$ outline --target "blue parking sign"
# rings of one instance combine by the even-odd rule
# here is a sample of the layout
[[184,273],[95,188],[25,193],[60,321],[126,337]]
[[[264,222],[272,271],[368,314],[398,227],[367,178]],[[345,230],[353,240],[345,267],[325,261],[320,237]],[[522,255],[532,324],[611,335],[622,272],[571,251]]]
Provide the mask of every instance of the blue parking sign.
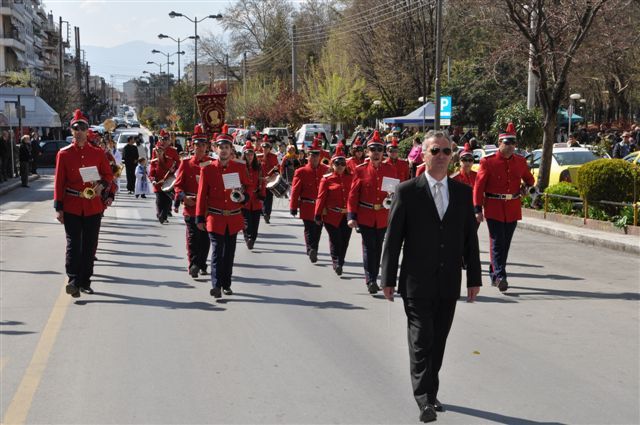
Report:
[[450,96],[442,96],[440,100],[440,114],[441,118],[447,119],[451,119],[452,111],[452,97]]

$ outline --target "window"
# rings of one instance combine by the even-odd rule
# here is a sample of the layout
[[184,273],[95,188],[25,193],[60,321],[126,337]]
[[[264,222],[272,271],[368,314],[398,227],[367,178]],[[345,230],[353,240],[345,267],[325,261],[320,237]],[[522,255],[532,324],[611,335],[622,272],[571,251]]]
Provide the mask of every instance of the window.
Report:
[[573,165],[579,165],[599,159],[599,157],[590,151],[569,151],[565,152],[559,152],[552,154],[560,166]]

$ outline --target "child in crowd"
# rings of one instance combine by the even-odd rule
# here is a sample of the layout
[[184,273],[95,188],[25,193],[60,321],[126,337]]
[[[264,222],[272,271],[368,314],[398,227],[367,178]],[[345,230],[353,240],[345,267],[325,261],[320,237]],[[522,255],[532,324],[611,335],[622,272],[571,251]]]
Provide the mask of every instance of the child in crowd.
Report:
[[136,178],[135,187],[135,197],[138,198],[139,197],[146,198],[146,195],[151,193],[149,181],[148,176],[148,170],[146,164],[146,158],[143,157],[138,159],[138,164],[135,171]]

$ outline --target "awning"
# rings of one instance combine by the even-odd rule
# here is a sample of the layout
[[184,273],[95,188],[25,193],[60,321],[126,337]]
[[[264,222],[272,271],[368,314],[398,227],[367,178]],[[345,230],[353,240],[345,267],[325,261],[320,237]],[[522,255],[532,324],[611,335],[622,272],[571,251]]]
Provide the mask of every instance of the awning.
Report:
[[[39,127],[54,128],[61,127],[61,123],[59,115],[41,98],[37,96],[21,96],[21,102],[25,105],[31,103],[34,107],[29,107],[25,112],[25,116],[21,122],[23,127]],[[5,126],[16,127],[18,126],[18,119],[15,111],[15,107],[13,107],[8,122]],[[0,101],[11,100],[15,100],[15,97],[8,97],[0,93]],[[6,111],[4,116],[7,117]]]
[[435,107],[432,102],[428,102],[415,110],[404,116],[385,118],[382,121],[386,124],[408,124],[421,125],[424,123],[428,125],[433,123],[435,118]]
[[14,53],[17,58],[18,62],[23,62],[25,61],[24,54],[17,49],[13,47],[11,47],[12,52]]

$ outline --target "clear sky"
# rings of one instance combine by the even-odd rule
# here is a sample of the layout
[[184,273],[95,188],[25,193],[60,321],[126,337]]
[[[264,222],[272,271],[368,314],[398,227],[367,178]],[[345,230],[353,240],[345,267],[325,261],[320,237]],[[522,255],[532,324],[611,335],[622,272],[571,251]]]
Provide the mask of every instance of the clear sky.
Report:
[[[173,10],[192,18],[196,17],[200,18],[212,14],[223,13],[232,0],[75,0],[44,0],[45,11],[52,11],[56,22],[59,16],[70,23],[70,27],[79,26],[80,32],[81,44],[86,46],[113,47],[131,41],[145,41],[150,43],[171,44],[171,40],[158,40],[157,35],[162,32],[175,38],[193,35],[195,25],[184,18],[169,18],[168,13]],[[220,33],[221,29],[217,21],[210,19],[198,24],[198,33],[203,35],[207,32]]]

